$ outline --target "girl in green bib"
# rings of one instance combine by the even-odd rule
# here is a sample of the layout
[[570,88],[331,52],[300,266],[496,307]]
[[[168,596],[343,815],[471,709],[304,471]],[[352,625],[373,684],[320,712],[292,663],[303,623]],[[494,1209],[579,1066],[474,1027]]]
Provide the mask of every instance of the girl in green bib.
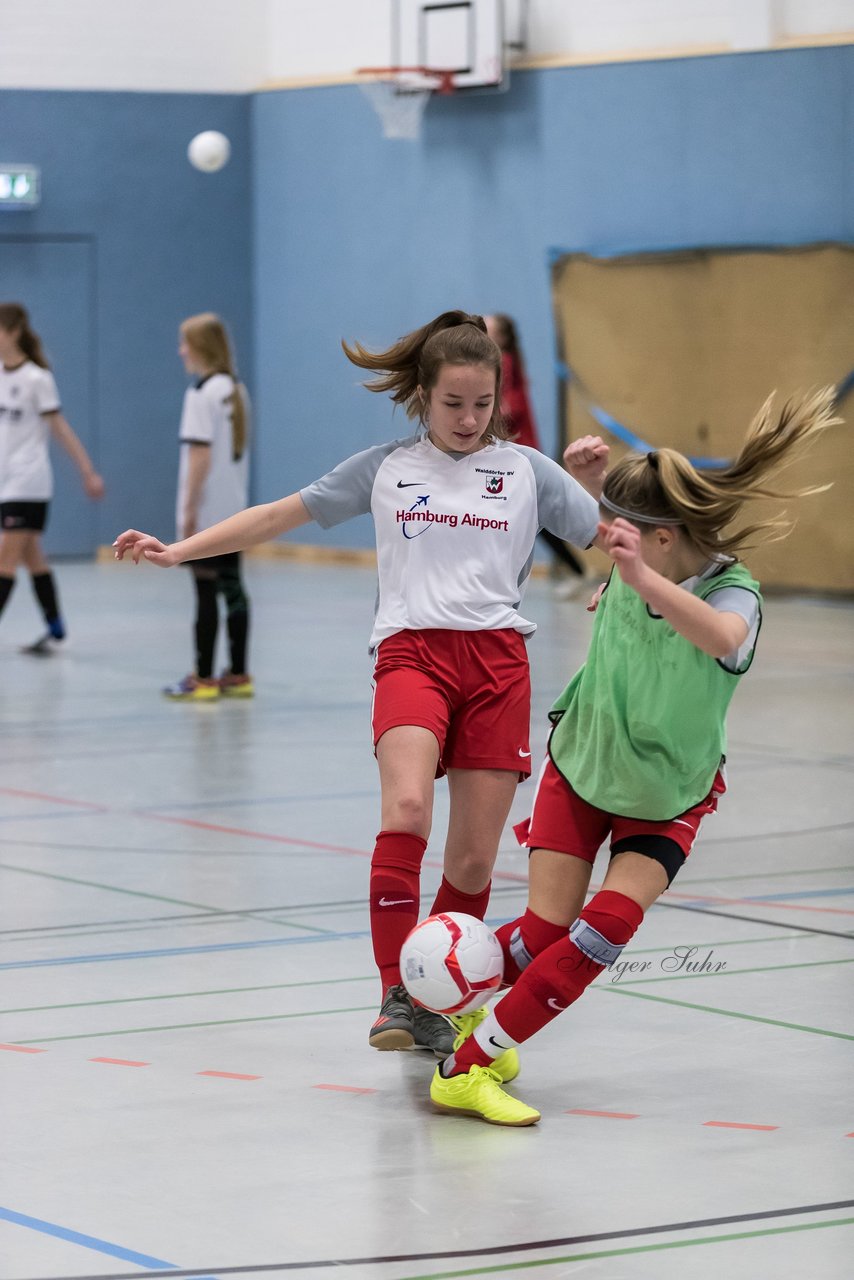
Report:
[[[574,1002],[604,969],[616,962],[650,908],[670,884],[691,850],[701,821],[725,791],[726,713],[733,692],[752,661],[763,608],[758,584],[737,557],[745,547],[765,538],[785,536],[791,525],[782,517],[734,527],[745,502],[754,497],[797,496],[769,486],[778,472],[799,457],[835,419],[831,388],[775,410],[770,398],[755,419],[737,459],[721,470],[700,472],[681,454],[669,448],[624,458],[606,473],[609,448],[596,436],[575,441],[564,456],[569,470],[600,502],[599,539],[614,564],[607,586],[600,591],[588,658],[551,709],[552,732],[530,819],[515,829],[530,852],[529,905],[523,916],[497,930],[505,955],[505,983],[513,988],[494,1008],[469,1015],[455,1043],[454,1053],[437,1069],[430,1090],[436,1108],[513,1126],[536,1123],[540,1114],[505,1092],[492,1065],[497,1056],[516,1048]],[[612,855],[602,888],[584,905],[596,852],[607,838]]]

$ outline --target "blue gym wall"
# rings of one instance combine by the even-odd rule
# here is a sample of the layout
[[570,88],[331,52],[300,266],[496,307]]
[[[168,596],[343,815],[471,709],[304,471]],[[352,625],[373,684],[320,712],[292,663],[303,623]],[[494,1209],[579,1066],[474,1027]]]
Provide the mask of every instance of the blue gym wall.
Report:
[[[0,91],[0,160],[36,162],[44,172],[44,197],[37,211],[0,215],[0,239],[8,253],[20,239],[85,244],[92,264],[92,370],[89,415],[109,494],[97,513],[96,543],[132,523],[171,536],[177,455],[175,435],[185,379],[175,353],[177,323],[202,308],[219,310],[229,321],[256,406],[255,499],[268,500],[306,484],[343,456],[409,429],[403,415],[359,387],[359,374],[339,351],[341,336],[381,345],[449,306],[510,312],[520,324],[544,446],[553,447],[555,432],[553,341],[547,260],[549,247],[603,253],[703,244],[762,244],[854,239],[854,47],[519,72],[506,95],[437,99],[430,104],[420,142],[385,141],[370,107],[355,85],[238,95]],[[187,164],[185,146],[194,132],[220,128],[233,142],[232,160],[220,174],[200,175]],[[61,381],[76,319],[64,310],[60,283],[48,317],[39,316]],[[371,545],[370,525],[364,518],[325,534],[312,526],[293,535],[298,540],[348,546]]]
[[[692,245],[854,240],[854,47],[517,72],[506,95],[436,99],[428,107],[420,142],[383,141],[377,120],[357,87],[343,86],[265,93],[253,100],[256,395],[261,409],[257,499],[266,500],[305,484],[348,453],[407,431],[401,412],[393,423],[389,403],[358,388],[359,375],[339,350],[341,336],[382,345],[448,307],[506,311],[518,320],[545,449],[555,438],[554,359],[547,253],[550,247],[601,253]],[[334,545],[370,546],[370,524],[364,518],[324,534],[312,526],[291,537]]]
[[[176,352],[178,323],[184,316],[203,310],[220,310],[232,327],[241,364],[247,372],[251,366],[251,166],[250,101],[247,96],[133,93],[10,91],[0,92],[0,161],[34,162],[42,168],[42,205],[29,212],[0,212],[0,247],[9,255],[20,245],[34,262],[55,260],[64,243],[88,247],[93,393],[86,398],[88,422],[80,422],[68,393],[75,383],[75,371],[67,368],[68,352],[79,345],[68,327],[80,321],[64,296],[63,280],[34,271],[41,300],[32,319],[46,340],[70,422],[88,439],[108,488],[95,518],[95,545],[109,543],[120,529],[134,525],[173,536],[178,422],[186,380]],[[219,129],[231,138],[234,158],[219,174],[199,174],[186,160],[186,145],[202,129]],[[7,291],[0,272],[0,299]]]

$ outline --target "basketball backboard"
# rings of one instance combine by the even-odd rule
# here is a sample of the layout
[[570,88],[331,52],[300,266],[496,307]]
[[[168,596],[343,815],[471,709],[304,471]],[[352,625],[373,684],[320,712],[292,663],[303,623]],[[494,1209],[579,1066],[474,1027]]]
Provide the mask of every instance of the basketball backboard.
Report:
[[422,67],[441,70],[454,70],[454,90],[498,90],[506,87],[508,74],[504,56],[503,0],[392,0],[392,37],[391,60],[396,65]]

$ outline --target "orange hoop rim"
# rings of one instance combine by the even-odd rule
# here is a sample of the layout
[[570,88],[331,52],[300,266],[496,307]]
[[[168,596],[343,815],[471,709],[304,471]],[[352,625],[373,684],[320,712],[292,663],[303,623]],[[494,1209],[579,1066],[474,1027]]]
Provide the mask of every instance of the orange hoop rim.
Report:
[[[428,91],[444,95],[449,95],[457,92],[453,77],[457,74],[456,70],[431,68],[424,66],[407,65],[362,67],[356,70],[356,74],[360,76],[372,76],[392,80],[399,75],[408,74],[416,74],[439,81],[437,85]],[[427,86],[423,87],[428,90]]]

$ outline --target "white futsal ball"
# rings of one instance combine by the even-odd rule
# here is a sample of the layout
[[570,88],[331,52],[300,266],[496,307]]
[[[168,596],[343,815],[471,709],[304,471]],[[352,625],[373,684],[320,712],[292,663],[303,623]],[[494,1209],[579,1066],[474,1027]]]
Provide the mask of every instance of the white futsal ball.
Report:
[[411,997],[419,1004],[435,1012],[457,1014],[470,1012],[482,1006],[498,988],[503,977],[504,961],[500,943],[485,923],[473,916],[454,911],[427,917],[408,934],[401,951],[400,962],[402,981]]
[[188,147],[188,157],[191,163],[196,169],[206,172],[215,172],[224,167],[230,156],[230,144],[228,138],[219,131],[204,131],[193,137]]

